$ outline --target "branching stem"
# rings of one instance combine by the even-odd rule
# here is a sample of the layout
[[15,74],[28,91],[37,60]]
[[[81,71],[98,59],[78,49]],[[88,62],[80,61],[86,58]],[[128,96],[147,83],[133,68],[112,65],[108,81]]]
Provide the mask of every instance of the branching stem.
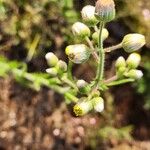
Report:
[[87,36],[86,39],[86,40],[88,44],[91,49],[92,54],[96,61],[97,63],[99,59],[99,58],[95,49],[93,45],[93,44]]
[[120,43],[114,46],[109,47],[104,49],[105,52],[110,52],[121,48],[122,47],[122,43]]

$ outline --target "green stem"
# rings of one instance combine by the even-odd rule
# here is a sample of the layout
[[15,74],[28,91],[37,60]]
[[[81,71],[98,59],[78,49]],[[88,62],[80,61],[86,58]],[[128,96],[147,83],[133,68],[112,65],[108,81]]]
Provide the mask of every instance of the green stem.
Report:
[[100,29],[99,34],[99,41],[98,45],[99,57],[99,61],[97,71],[95,83],[96,87],[98,86],[100,81],[103,79],[104,69],[105,54],[103,47],[102,32],[102,30],[104,26],[104,22],[100,22],[100,24],[99,31]]
[[98,62],[99,58],[95,49],[92,42],[90,41],[89,37],[86,37],[86,40],[88,44],[91,49],[91,52],[96,61]]
[[105,52],[110,52],[115,50],[118,49],[122,48],[122,43],[120,43],[114,46],[109,47],[104,49]]
[[78,98],[71,94],[71,93],[68,92],[64,94],[67,98],[72,100],[74,102],[78,102],[80,100]]
[[68,64],[68,68],[67,73],[68,79],[72,80],[73,82],[72,71],[73,63],[69,60]]
[[71,87],[77,91],[78,91],[78,89],[76,85],[77,84],[75,84],[65,76],[64,75],[61,79],[61,81],[67,84]]
[[[54,91],[59,93],[62,94],[67,93],[65,92],[69,91],[70,87],[65,87],[67,88],[61,87],[58,85],[56,85],[60,83],[59,79],[55,78],[49,79],[41,78],[39,81],[41,86],[42,85],[43,85],[48,87],[54,90]],[[15,76],[20,76],[28,80],[28,81],[35,82],[37,78],[35,78],[35,76],[31,73],[23,72],[22,70],[18,69],[13,69],[12,72],[15,78]]]
[[122,84],[130,82],[134,82],[136,80],[132,79],[128,78],[130,79],[121,79],[123,80],[114,81],[110,83],[106,84],[106,86],[113,86]]

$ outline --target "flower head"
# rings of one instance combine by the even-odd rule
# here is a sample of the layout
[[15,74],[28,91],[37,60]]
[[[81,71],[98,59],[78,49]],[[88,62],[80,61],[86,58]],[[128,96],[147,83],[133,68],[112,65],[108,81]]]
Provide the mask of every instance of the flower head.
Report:
[[145,37],[144,36],[140,34],[135,33],[133,34],[128,34],[123,38],[122,42],[122,46],[126,52],[130,53],[140,49],[141,47],[145,45],[146,41],[145,43]]
[[49,66],[52,67],[56,66],[57,62],[58,62],[58,58],[57,57],[54,53],[50,52],[46,54],[45,57]]
[[106,22],[109,22],[115,18],[115,5],[113,0],[99,0],[96,2],[95,11],[95,15],[98,20]]
[[137,53],[132,53],[132,55],[131,53],[127,59],[127,61],[126,61],[128,66],[130,69],[134,69],[137,68],[140,63],[141,59],[141,56]]
[[91,36],[90,35],[90,29],[88,28],[89,27],[84,24],[80,22],[77,22],[73,24],[72,27],[72,31],[74,35],[82,39],[83,38]]
[[88,5],[84,7],[83,8],[81,12],[82,18],[85,23],[89,26],[93,26],[97,24],[98,22],[98,21],[95,16],[94,13],[95,15],[95,7],[90,5]]
[[90,52],[88,47],[86,45],[82,44],[78,44],[74,45],[71,45],[67,46],[65,51],[66,53],[67,56],[68,54],[68,58],[73,62],[77,64],[83,63],[84,62],[88,60],[90,56]]

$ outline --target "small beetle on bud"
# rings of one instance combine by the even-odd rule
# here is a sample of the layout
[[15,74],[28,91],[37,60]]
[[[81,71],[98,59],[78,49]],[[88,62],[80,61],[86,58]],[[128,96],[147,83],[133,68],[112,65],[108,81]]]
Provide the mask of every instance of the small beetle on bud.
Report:
[[90,91],[90,87],[86,81],[82,80],[78,80],[77,83],[76,83],[78,88],[81,93],[86,94]]
[[88,60],[90,56],[90,51],[88,47],[86,45],[82,44],[78,44],[74,45],[71,45],[67,46],[65,50],[66,54],[67,56],[68,54],[68,57],[73,63],[80,64]]
[[125,59],[121,56],[117,59],[115,66],[117,69],[121,67],[126,67],[126,63]]
[[82,116],[86,114],[92,110],[93,108],[92,101],[90,101],[92,100],[88,101],[85,100],[81,102],[76,104],[73,109],[75,114],[77,115],[75,116]]
[[113,0],[98,0],[96,3],[95,11],[95,15],[98,20],[101,21],[105,22],[109,22],[115,18],[115,5]]
[[122,42],[122,46],[125,51],[129,53],[133,52],[138,50],[145,45],[146,41],[145,43],[145,37],[144,36],[140,34],[135,33],[133,34],[128,34],[123,38]]
[[73,34],[78,37],[82,39],[86,38],[84,37],[89,37],[90,35],[90,29],[88,28],[89,27],[84,24],[80,22],[77,22],[73,24],[72,29]]
[[97,112],[102,112],[104,109],[104,102],[103,98],[99,97],[96,97],[91,100],[93,102],[94,110]]
[[84,7],[83,8],[81,12],[82,18],[85,23],[89,26],[95,26],[98,22],[98,21],[95,16],[94,13],[95,15],[95,7],[90,5],[88,5]]
[[[104,42],[105,38],[106,40],[109,35],[109,33],[107,29],[105,28],[103,28],[102,33],[102,39]],[[99,32],[95,32],[92,34],[92,38],[95,43],[98,43],[99,37]]]
[[134,79],[138,79],[142,78],[143,74],[141,70],[131,69],[127,74],[126,72],[126,76]]
[[130,54],[126,62],[127,62],[127,64],[130,69],[134,69],[137,68],[140,63],[141,59],[141,56],[137,53],[134,53]]
[[56,76],[58,72],[56,68],[54,67],[52,68],[50,68],[46,69],[46,72],[51,76],[55,77]]
[[57,57],[54,53],[50,52],[46,54],[45,57],[49,66],[52,67],[56,66],[57,62],[58,62],[58,58]]

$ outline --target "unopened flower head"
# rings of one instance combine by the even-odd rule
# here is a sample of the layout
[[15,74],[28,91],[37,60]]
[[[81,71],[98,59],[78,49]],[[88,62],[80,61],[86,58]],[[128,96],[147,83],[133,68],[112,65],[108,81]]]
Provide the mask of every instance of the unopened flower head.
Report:
[[[103,28],[102,33],[102,38],[103,42],[107,37],[108,39],[109,34],[108,30],[105,28]],[[92,35],[92,38],[95,43],[98,43],[99,37],[99,30],[98,32],[94,32]]]
[[95,26],[98,22],[98,21],[95,16],[95,7],[90,5],[88,5],[84,7],[83,8],[81,12],[82,18],[85,23],[89,26]]
[[143,74],[144,73],[140,70],[135,69],[131,69],[127,74],[126,76],[134,79],[138,79],[142,78]]
[[78,80],[76,84],[78,88],[80,93],[84,94],[88,93],[91,89],[87,82],[85,80],[81,79],[82,80]]
[[67,70],[67,66],[66,62],[65,62],[61,60],[59,60],[56,66],[57,66],[57,69],[61,72],[66,72]]
[[66,53],[67,56],[68,54],[69,59],[73,62],[77,64],[83,63],[84,62],[88,60],[90,56],[90,52],[88,47],[86,45],[82,44],[78,44],[74,45],[71,45],[67,46],[65,51]]
[[117,69],[121,67],[126,67],[126,62],[124,58],[125,57],[120,56],[117,60],[115,65]]
[[82,88],[86,86],[87,84],[87,82],[85,80],[81,79],[82,80],[78,80],[77,83],[76,83],[78,88]]
[[103,98],[99,97],[96,97],[92,99],[93,104],[94,108],[95,111],[98,112],[102,112],[104,109],[104,102]]
[[46,69],[46,71],[49,75],[54,77],[55,76],[56,76],[58,72],[56,68],[54,67],[52,68],[50,68]]
[[109,22],[115,18],[115,5],[113,0],[98,0],[96,3],[95,11],[95,15],[98,20],[100,21]]
[[52,67],[56,66],[57,62],[58,62],[58,58],[57,57],[54,53],[50,52],[46,54],[45,57],[49,66]]
[[80,22],[75,22],[77,23],[74,23],[72,27],[72,31],[74,35],[81,38],[81,39],[87,37],[91,36],[90,35],[90,29],[88,28],[89,27],[84,24]]
[[127,64],[130,69],[134,69],[137,68],[140,63],[141,59],[141,56],[137,53],[134,53],[130,54],[126,62],[127,62]]
[[77,115],[75,116],[82,116],[86,114],[91,111],[93,107],[91,101],[82,101],[84,102],[77,103],[74,107],[73,109],[75,114]]
[[145,37],[144,36],[140,34],[135,33],[133,34],[128,34],[123,38],[122,42],[122,46],[126,52],[130,53],[138,50],[143,46],[145,45]]
[[125,73],[127,68],[125,67],[120,67],[118,68],[117,69],[117,77],[120,78],[124,76],[124,72]]

